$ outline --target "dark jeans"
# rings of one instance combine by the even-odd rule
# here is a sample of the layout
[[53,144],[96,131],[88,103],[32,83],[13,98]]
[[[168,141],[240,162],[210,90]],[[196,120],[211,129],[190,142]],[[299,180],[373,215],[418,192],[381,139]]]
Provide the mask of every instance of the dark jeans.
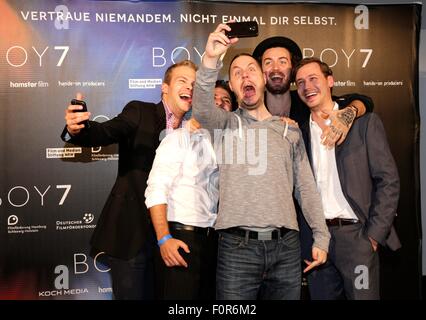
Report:
[[188,245],[190,251],[188,254],[180,248],[179,253],[187,263],[189,267],[167,267],[161,257],[160,250],[157,246],[155,259],[157,274],[157,298],[164,300],[213,300],[215,297],[215,287],[217,244],[217,234],[211,227],[207,233],[207,228],[203,228],[206,232],[198,232],[186,230],[175,230],[170,226],[170,232],[173,236],[173,238],[178,239],[184,242]]
[[380,298],[379,289],[379,260],[378,253],[373,251],[372,246],[361,223],[351,225],[335,226],[328,227],[331,235],[328,259],[325,264],[314,269],[308,276],[308,283],[311,299],[316,300],[338,300],[342,299],[357,300],[376,300]]
[[217,274],[216,279],[217,291],[216,298],[222,300],[253,300],[257,299],[284,300],[300,300],[301,283],[300,243],[298,232],[290,229],[283,237],[275,240],[265,240],[247,239],[238,235],[227,233],[223,231],[219,233]]
[[167,267],[161,257],[160,251],[158,247],[156,249],[156,257],[155,261],[157,274],[157,298],[165,300],[213,300],[215,297],[215,279],[217,248],[217,233],[212,229],[207,233],[207,228],[203,228],[206,232],[199,232],[187,230],[175,230],[170,225],[170,231],[174,238],[178,239],[186,243],[189,247],[190,253],[180,250],[178,251],[187,263],[189,267]]
[[109,264],[110,264],[114,299],[119,300],[151,300],[155,298],[155,280],[153,256],[156,245],[154,235],[151,236],[144,246],[134,258],[127,260],[125,260],[108,256]]

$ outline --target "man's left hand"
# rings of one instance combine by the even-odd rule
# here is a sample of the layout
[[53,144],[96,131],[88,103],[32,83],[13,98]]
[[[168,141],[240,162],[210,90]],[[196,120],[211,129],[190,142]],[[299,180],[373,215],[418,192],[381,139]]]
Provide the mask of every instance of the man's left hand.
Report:
[[322,145],[323,144],[329,148],[332,148],[335,144],[340,145],[345,139],[352,125],[356,115],[356,113],[353,108],[346,108],[341,110],[325,111],[323,112],[324,118],[329,120],[330,124],[323,132],[321,136]]
[[325,263],[327,260],[327,253],[326,251],[316,247],[313,247],[312,249],[312,253],[313,261],[305,260],[304,259],[305,263],[309,266],[303,270],[303,273],[305,273],[314,268]]
[[372,247],[375,253],[377,251],[378,247],[378,243],[377,241],[370,237],[368,237],[371,243]]

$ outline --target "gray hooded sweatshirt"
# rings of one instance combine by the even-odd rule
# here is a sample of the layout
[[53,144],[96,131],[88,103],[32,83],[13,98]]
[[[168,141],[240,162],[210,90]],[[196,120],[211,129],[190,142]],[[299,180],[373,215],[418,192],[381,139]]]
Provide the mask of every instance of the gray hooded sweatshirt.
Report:
[[241,227],[255,230],[285,227],[289,229],[299,230],[293,199],[293,193],[299,204],[307,221],[313,232],[314,246],[328,252],[330,235],[326,226],[321,201],[309,163],[300,130],[284,123],[276,115],[259,122],[244,109],[240,108],[232,113],[216,107],[214,100],[214,91],[219,69],[211,69],[201,66],[197,72],[193,98],[193,115],[210,134],[215,148],[220,175],[219,181],[220,195],[218,215],[215,226],[217,230],[235,227]]

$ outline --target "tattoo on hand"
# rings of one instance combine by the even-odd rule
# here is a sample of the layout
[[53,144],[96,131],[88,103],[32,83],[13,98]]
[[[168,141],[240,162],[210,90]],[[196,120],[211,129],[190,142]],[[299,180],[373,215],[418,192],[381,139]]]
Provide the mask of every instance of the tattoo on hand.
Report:
[[353,109],[349,108],[345,108],[341,112],[337,114],[337,117],[341,123],[342,123],[348,128],[350,127],[353,122],[355,118],[355,114]]

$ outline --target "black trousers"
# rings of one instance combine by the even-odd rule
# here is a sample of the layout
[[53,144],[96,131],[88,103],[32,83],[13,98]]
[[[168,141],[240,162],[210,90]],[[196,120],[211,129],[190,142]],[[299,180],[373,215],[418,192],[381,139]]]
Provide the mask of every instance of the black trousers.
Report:
[[378,253],[374,251],[362,224],[357,222],[356,224],[337,226],[330,226],[329,229],[331,236],[328,258],[326,263],[314,269],[307,277],[310,295],[312,300],[337,300],[341,299],[358,300],[375,300],[380,299],[379,286],[379,258]]
[[160,251],[158,246],[155,254],[156,284],[156,293],[158,299],[169,300],[214,300],[215,296],[215,283],[217,252],[217,234],[214,230],[210,228],[209,232],[204,232],[185,230],[174,230],[171,226],[170,230],[173,237],[186,243],[189,246],[190,254],[180,250],[178,251],[188,264],[188,268],[182,267],[167,267],[161,257]]
[[153,230],[149,235],[148,240],[135,257],[128,260],[126,260],[108,256],[109,265],[111,269],[110,273],[112,280],[113,294],[115,300],[151,300],[155,299],[155,284],[154,261],[154,252],[157,246]]

